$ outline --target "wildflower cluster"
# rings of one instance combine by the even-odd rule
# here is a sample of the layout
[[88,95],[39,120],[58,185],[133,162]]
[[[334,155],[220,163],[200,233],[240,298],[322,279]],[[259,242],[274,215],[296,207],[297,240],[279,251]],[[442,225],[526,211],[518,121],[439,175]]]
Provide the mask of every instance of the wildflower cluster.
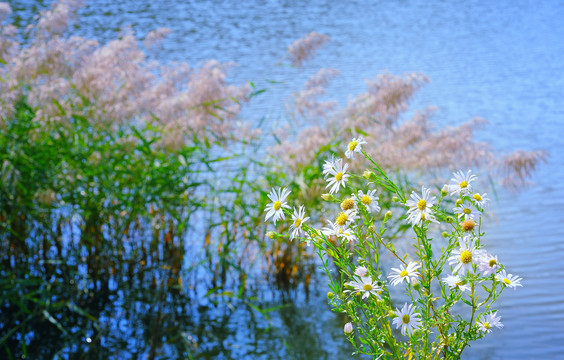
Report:
[[[329,193],[323,196],[323,200],[340,205],[334,215],[325,220],[325,226],[319,229],[305,224],[305,207],[294,208],[289,238],[313,243],[329,280],[328,298],[335,311],[345,314],[348,319],[343,331],[358,353],[389,359],[418,358],[433,359],[437,358],[458,359],[469,342],[479,339],[496,328],[502,328],[501,317],[492,305],[506,287],[515,288],[521,286],[521,278],[508,273],[496,255],[488,253],[483,244],[484,234],[481,230],[482,217],[489,202],[487,194],[474,191],[476,175],[459,171],[454,174],[451,183],[438,190],[423,186],[420,192],[413,191],[408,198],[404,192],[361,147],[368,143],[360,136],[349,143],[344,154],[348,160],[334,157],[324,162],[323,173]],[[268,218],[283,220],[292,213],[286,199],[291,194],[285,189],[273,190],[269,196],[272,202],[266,209]],[[363,155],[374,167],[360,176],[349,173],[350,165],[344,161],[354,161],[357,154]],[[399,238],[412,231],[414,235],[413,252],[397,250],[390,239]],[[382,195],[394,195],[395,203],[379,204],[378,191]],[[391,210],[383,207],[396,207],[400,214],[395,216]],[[337,268],[337,273],[329,265],[330,258]],[[435,239],[431,236],[441,231],[443,236]]]

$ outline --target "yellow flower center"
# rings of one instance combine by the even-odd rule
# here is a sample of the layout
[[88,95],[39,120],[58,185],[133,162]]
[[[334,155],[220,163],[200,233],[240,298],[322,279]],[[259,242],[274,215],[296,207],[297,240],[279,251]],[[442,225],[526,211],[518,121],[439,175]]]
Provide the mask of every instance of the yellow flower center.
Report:
[[400,276],[403,277],[404,277],[408,276],[408,272],[405,270],[404,270],[400,272]]
[[509,285],[511,283],[509,279],[508,278],[504,278],[503,281],[506,285]]
[[335,178],[337,181],[341,181],[343,177],[343,173],[342,172],[338,172],[335,176]]
[[464,283],[461,279],[461,281],[455,283],[456,286],[460,286],[464,285]]
[[423,210],[425,209],[427,204],[426,201],[427,200],[421,199],[417,202],[417,207],[419,210]]
[[372,285],[370,284],[364,284],[363,286],[363,290],[365,291],[369,291],[373,289]]
[[341,212],[336,219],[335,222],[338,226],[344,226],[346,223],[348,219],[348,215],[344,212]]
[[489,266],[491,267],[495,267],[493,266],[497,265],[497,263],[495,259],[491,259],[489,262]]
[[465,264],[467,264],[471,262],[472,260],[472,253],[468,250],[464,250],[463,252],[462,250],[460,257],[460,261]]
[[341,208],[345,211],[354,208],[354,199],[350,198],[343,200],[342,204],[341,202]]
[[482,197],[478,194],[477,193],[473,195],[474,199],[478,201],[481,201],[482,199]]
[[410,316],[407,314],[406,314],[402,316],[402,322],[405,324],[409,324],[410,320]]
[[490,329],[491,327],[492,326],[488,323],[490,322],[484,321],[483,323],[483,327],[486,329]]
[[361,202],[365,205],[370,205],[372,201],[370,197],[368,195],[364,195],[363,197],[362,195]]
[[471,212],[472,211],[468,208],[464,208],[463,211],[464,214],[470,214]]
[[302,220],[299,218],[297,218],[294,223],[294,227],[297,228],[301,225]]
[[465,181],[462,181],[459,185],[461,189],[466,188],[468,185],[469,184]]
[[274,202],[273,206],[274,210],[279,210],[281,208],[282,204],[280,201],[275,201],[277,202]]
[[358,141],[354,140],[355,141],[351,141],[348,145],[348,149],[351,151],[354,151],[358,144]]

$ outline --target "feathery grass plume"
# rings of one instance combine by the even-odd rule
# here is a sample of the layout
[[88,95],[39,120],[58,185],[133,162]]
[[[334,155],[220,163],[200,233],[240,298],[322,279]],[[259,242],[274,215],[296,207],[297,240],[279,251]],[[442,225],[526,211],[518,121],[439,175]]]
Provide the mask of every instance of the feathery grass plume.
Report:
[[[295,169],[299,169],[313,162],[323,148],[330,144],[346,143],[358,132],[364,134],[373,145],[371,150],[374,160],[385,169],[407,171],[433,171],[447,168],[468,167],[487,169],[494,173],[502,173],[505,177],[502,182],[508,186],[510,180],[522,185],[526,177],[530,176],[539,162],[544,160],[546,156],[544,152],[528,152],[520,151],[499,161],[499,157],[489,145],[474,139],[474,131],[487,124],[487,120],[477,117],[457,126],[437,129],[431,119],[437,107],[429,107],[421,111],[416,111],[411,118],[403,120],[402,116],[409,108],[409,102],[420,88],[430,80],[420,73],[412,73],[401,76],[397,76],[386,73],[378,76],[373,80],[367,81],[368,90],[355,96],[348,103],[346,107],[338,108],[330,101],[319,102],[315,97],[325,92],[318,87],[327,85],[327,75],[336,76],[336,71],[328,73],[322,71],[317,75],[321,80],[307,82],[305,91],[295,92],[293,100],[288,106],[290,114],[299,122],[293,126],[294,133],[288,131],[275,133],[281,143],[270,148],[270,152],[286,166]],[[367,164],[360,161],[351,163],[352,169],[359,170]]]
[[[36,120],[41,122],[52,121],[68,121],[72,112],[86,116],[92,123],[111,125],[133,123],[141,125],[158,121],[167,131],[171,138],[163,138],[160,144],[166,147],[190,142],[195,136],[223,142],[246,134],[250,131],[235,122],[249,91],[248,85],[234,86],[227,81],[227,72],[234,64],[224,64],[211,60],[192,68],[185,64],[162,65],[155,61],[148,60],[132,30],[125,28],[119,38],[102,45],[96,41],[76,36],[64,36],[66,30],[82,1],[58,0],[49,11],[42,11],[36,26],[29,26],[30,41],[25,44],[10,44],[11,38],[2,31],[0,45],[9,44],[11,49],[18,49],[4,59],[7,64],[0,69],[4,81],[0,83],[0,117],[5,118],[9,115],[18,96],[25,95],[29,104],[36,109]],[[167,33],[167,29],[159,29],[145,37],[147,46]]]
[[293,66],[300,67],[302,66],[304,61],[314,56],[317,50],[330,40],[330,37],[314,32],[312,32],[295,41],[288,47],[287,56]]
[[416,92],[425,84],[429,82],[428,78],[422,74],[414,72],[400,77],[387,73],[381,74],[372,80],[366,80],[367,91],[356,96],[352,99],[344,110],[342,115],[347,119],[350,125],[360,126],[376,122],[386,127],[390,127],[398,122],[400,114],[408,109],[408,103]]
[[38,40],[61,35],[66,31],[73,20],[77,18],[77,12],[80,7],[84,5],[83,0],[59,0],[48,10],[41,11],[40,16],[39,14],[37,25],[28,29],[35,32],[35,39]]
[[317,99],[326,94],[326,88],[329,84],[331,80],[339,74],[339,70],[328,68],[322,68],[306,82],[305,89],[292,93],[292,103],[286,106],[290,113],[295,118],[307,118],[311,120],[323,119],[329,115],[336,108],[338,104],[335,100],[323,101]]
[[548,153],[542,150],[530,151],[517,150],[505,156],[501,159],[501,165],[502,183],[509,188],[518,188],[527,185],[527,178],[529,178],[536,169],[540,162],[547,162]]
[[158,46],[162,41],[168,34],[172,33],[172,30],[168,28],[163,27],[152,31],[147,34],[143,42],[144,46],[149,49],[152,49]]
[[0,22],[3,22],[12,12],[11,8],[9,4],[10,3],[1,2],[0,5]]

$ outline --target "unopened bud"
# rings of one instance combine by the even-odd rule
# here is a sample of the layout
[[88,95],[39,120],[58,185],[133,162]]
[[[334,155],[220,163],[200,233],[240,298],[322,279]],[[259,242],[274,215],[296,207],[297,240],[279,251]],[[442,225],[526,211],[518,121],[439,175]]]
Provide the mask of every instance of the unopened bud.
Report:
[[370,233],[374,233],[376,230],[376,226],[373,224],[371,225],[367,228],[368,233],[369,232]]
[[449,188],[448,185],[444,185],[442,189],[441,190],[441,196],[446,196],[448,193]]
[[365,177],[366,179],[370,179],[373,174],[373,172],[366,170],[365,172],[364,170],[363,177]]
[[343,330],[345,334],[349,335],[350,334],[353,332],[353,327],[351,322],[349,322],[344,325],[344,330]]
[[331,199],[331,194],[325,193],[326,194],[322,194],[321,196],[323,200],[328,201]]
[[456,205],[457,207],[463,204],[463,200],[461,199],[457,199],[455,203],[455,207]]
[[446,232],[442,232],[442,237],[447,238],[449,235],[449,233],[445,231]]
[[451,216],[447,216],[446,218],[446,222],[449,222],[450,223],[454,221],[453,217]]
[[365,267],[361,266],[359,267],[357,267],[355,271],[355,275],[362,277],[365,277],[367,273],[367,269]]
[[385,214],[384,219],[384,221],[387,221],[392,218],[393,214],[389,209]]
[[334,293],[332,292],[327,292],[327,297],[330,301],[331,300],[334,298]]
[[416,280],[414,280],[412,284],[412,285],[415,290],[419,290],[420,286],[420,282]]
[[399,202],[399,198],[397,196],[393,196],[392,199],[393,202]]
[[392,310],[389,310],[388,313],[388,317],[393,318],[394,318],[398,315]]
[[270,231],[266,233],[266,236],[271,239],[274,239],[276,234],[274,231]]

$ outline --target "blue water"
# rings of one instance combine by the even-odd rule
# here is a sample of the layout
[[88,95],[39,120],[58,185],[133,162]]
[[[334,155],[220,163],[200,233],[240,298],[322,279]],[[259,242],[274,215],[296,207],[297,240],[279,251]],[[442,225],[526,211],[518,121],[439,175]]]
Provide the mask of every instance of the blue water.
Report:
[[[415,96],[414,109],[436,104],[440,109],[434,119],[440,127],[458,124],[476,115],[489,119],[490,126],[477,132],[477,137],[499,151],[544,149],[551,154],[548,163],[541,166],[532,179],[535,185],[516,194],[499,188],[499,199],[491,205],[496,218],[486,227],[489,250],[497,255],[511,272],[523,277],[524,288],[506,292],[499,302],[499,313],[505,326],[467,349],[464,359],[561,359],[564,352],[564,159],[564,23],[564,1],[510,1],[423,2],[409,1],[243,1],[186,1],[92,0],[82,12],[83,19],[78,32],[101,39],[113,39],[121,27],[130,26],[141,36],[159,26],[173,29],[157,57],[164,61],[183,61],[193,64],[211,58],[240,64],[230,75],[234,83],[251,81],[270,89],[243,114],[251,122],[267,114],[272,124],[283,121],[283,100],[321,67],[335,67],[342,73],[329,90],[341,102],[364,89],[364,79],[373,77],[385,70],[395,74],[416,71],[426,74],[432,81]],[[225,350],[208,358],[240,359],[244,358],[347,359],[350,350],[341,334],[342,320],[331,314],[324,300],[324,284],[321,278],[308,299],[298,294],[285,309],[273,312],[269,331],[262,325],[249,328],[249,311],[236,311],[225,323],[230,336],[220,341]],[[282,59],[288,44],[312,30],[330,36],[333,40],[301,70],[274,65]],[[9,1],[24,18],[38,1]],[[266,79],[282,81],[279,85],[268,85]],[[270,306],[283,302],[274,296]]]

